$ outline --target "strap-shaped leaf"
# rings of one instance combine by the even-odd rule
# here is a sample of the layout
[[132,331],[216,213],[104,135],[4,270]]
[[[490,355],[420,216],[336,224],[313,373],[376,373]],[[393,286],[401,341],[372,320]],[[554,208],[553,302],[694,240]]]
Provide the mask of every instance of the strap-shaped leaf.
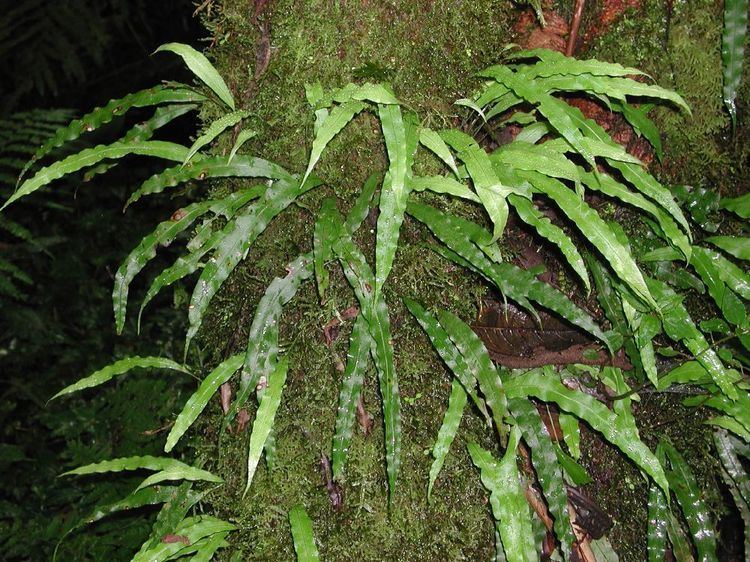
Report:
[[429,190],[436,193],[452,195],[458,197],[479,203],[481,202],[477,195],[473,192],[464,184],[452,178],[445,176],[421,176],[412,178],[411,189],[418,192]]
[[205,515],[184,519],[174,530],[172,534],[186,538],[188,545],[180,541],[174,542],[162,542],[161,540],[149,549],[140,551],[132,560],[132,562],[160,562],[172,559],[177,555],[185,555],[199,550],[202,539],[218,534],[225,536],[225,533],[236,529],[236,525]]
[[248,156],[237,156],[230,163],[227,158],[220,156],[199,159],[193,157],[193,161],[187,164],[168,168],[146,180],[130,197],[126,203],[125,208],[146,195],[161,193],[165,189],[191,180],[221,177],[244,177],[265,178],[290,182],[297,181],[285,170],[279,165],[260,158]]
[[649,488],[648,505],[648,527],[647,542],[648,562],[663,562],[666,554],[667,540],[667,533],[668,519],[671,515],[662,490],[652,483]]
[[647,279],[649,287],[659,303],[665,333],[674,341],[682,341],[694,356],[697,361],[706,369],[725,395],[733,400],[738,398],[738,392],[733,383],[733,377],[725,367],[717,354],[710,346],[703,335],[696,327],[687,311],[682,303],[682,298],[669,288],[665,283],[652,279]]
[[344,470],[355,423],[357,401],[361,393],[364,375],[368,366],[371,349],[374,344],[370,335],[367,322],[361,313],[356,319],[351,334],[346,366],[342,376],[332,449],[332,468],[334,480],[340,481],[344,476]]
[[329,284],[329,276],[328,272],[325,268],[325,263],[333,258],[333,243],[335,242],[338,229],[335,221],[336,201],[334,198],[326,198],[322,204],[314,227],[313,240],[314,269],[319,298],[323,302],[327,288]]
[[613,102],[611,105],[614,110],[620,111],[625,118],[638,134],[646,138],[653,147],[660,163],[663,159],[663,149],[660,134],[658,129],[652,120],[648,118],[647,114],[654,104],[646,104],[639,107],[636,107],[626,102]]
[[97,108],[80,118],[57,130],[53,136],[44,142],[24,168],[21,174],[21,178],[34,163],[65,143],[75,140],[85,133],[93,131],[101,126],[110,122],[114,118],[122,115],[132,108],[159,105],[167,103],[182,103],[201,102],[205,100],[204,96],[186,87],[175,88],[163,86],[156,86],[148,89],[129,94],[122,98],[110,100],[104,107]]
[[173,161],[181,161],[187,152],[187,148],[181,145],[164,141],[137,141],[122,143],[118,142],[108,145],[100,145],[93,148],[85,149],[80,152],[67,157],[39,170],[34,176],[24,181],[18,189],[0,208],[0,211],[15,201],[32,193],[53,181],[108,159],[117,159],[132,154],[148,156]]
[[205,56],[188,45],[179,43],[168,43],[159,47],[155,52],[166,51],[170,51],[180,56],[191,71],[218,96],[220,100],[226,104],[230,109],[235,110],[235,103],[232,94],[223,79]]
[[707,241],[735,257],[744,260],[750,260],[750,238],[746,237],[732,236],[713,236],[706,239]]
[[429,472],[428,495],[428,502],[431,502],[431,493],[436,479],[439,474],[452,443],[457,433],[467,400],[467,395],[461,384],[457,379],[452,379],[451,393],[449,399],[448,407],[444,415],[442,424],[439,430],[437,438],[432,450],[432,455],[434,459]]
[[576,194],[559,181],[535,172],[519,172],[520,176],[528,179],[536,187],[548,195],[595,247],[601,252],[617,275],[623,281],[642,299],[651,306],[656,307],[656,302],[650,292],[641,272],[627,247],[621,244],[606,222]]
[[730,198],[722,199],[720,203],[721,208],[728,210],[735,213],[741,217],[746,219],[750,218],[750,193],[734,198]]
[[568,263],[584,284],[586,291],[590,291],[590,280],[582,257],[572,241],[561,228],[555,225],[535,207],[531,201],[515,194],[511,194],[508,199],[522,221],[533,227],[538,234],[558,247]]
[[113,301],[116,329],[117,333],[121,335],[125,322],[129,288],[130,284],[135,277],[156,254],[158,246],[169,246],[178,234],[189,228],[196,219],[206,213],[212,205],[213,201],[205,201],[192,204],[182,209],[177,220],[170,219],[159,224],[154,231],[142,239],[138,246],[132,251],[119,267],[115,277],[113,293]]
[[320,560],[319,554],[316,546],[313,532],[312,523],[303,506],[299,504],[293,507],[289,512],[289,518],[294,545],[295,550],[297,557],[297,562],[316,562]]
[[507,400],[500,375],[491,360],[488,351],[479,337],[458,317],[448,311],[438,311],[438,317],[441,325],[445,330],[461,354],[471,374],[475,378],[484,397],[489,407],[498,432],[502,435],[506,435],[505,418],[507,414]]
[[540,59],[536,64],[523,67],[522,74],[530,78],[558,75],[576,75],[587,74],[595,76],[617,76],[644,75],[643,71],[630,67],[624,67],[620,64],[601,61],[595,59],[581,60],[566,56],[559,52],[544,48],[511,51],[505,58],[509,60],[516,60],[534,58]]
[[[185,164],[202,148],[213,141],[216,137],[228,128],[235,125],[252,113],[245,110],[238,110],[227,114],[213,121],[202,135],[197,138],[190,148],[183,164]],[[231,163],[231,157],[226,160]]]
[[419,142],[433,153],[449,167],[456,177],[458,173],[455,160],[450,150],[445,142],[438,133],[431,129],[425,127],[419,129]]
[[718,253],[699,247],[694,247],[692,265],[705,285],[710,295],[721,311],[724,319],[735,326],[744,327],[747,321],[747,312],[744,304],[725,283],[722,278],[722,266],[714,257],[719,257]]
[[301,194],[300,186],[296,181],[278,180],[267,190],[261,200],[240,214],[222,230],[223,236],[212,258],[204,268],[192,294],[188,314],[190,325],[187,333],[185,351],[200,327],[204,313],[214,295],[237,265],[245,258],[250,247],[271,221]]
[[744,45],[747,33],[748,21],[748,0],[726,0],[724,4],[724,21],[721,52],[722,56],[723,92],[723,99],[731,118],[733,127],[736,125],[736,97],[742,76],[742,69],[744,58]]
[[621,422],[619,417],[604,405],[585,393],[572,390],[565,387],[549,366],[538,369],[534,369],[505,381],[505,388],[508,398],[524,398],[532,396],[544,401],[554,402],[562,409],[585,421],[593,428],[601,433],[611,443],[616,446],[658,484],[667,493],[669,488],[662,466],[654,455],[638,437],[637,428],[633,425],[629,427]]
[[222,384],[229,380],[233,374],[239,370],[244,360],[244,354],[238,354],[228,358],[208,374],[194,394],[189,398],[175,422],[167,438],[164,450],[169,453],[175,445],[197,418]]
[[[578,182],[580,181],[580,170],[572,161],[565,157],[564,152],[555,150],[555,141],[549,141],[538,145],[522,142],[514,142],[504,146],[493,152],[490,157],[496,172],[509,167],[520,170],[535,171],[548,176]],[[566,147],[571,147],[562,139],[558,139],[563,141]]]
[[377,104],[398,105],[398,101],[391,91],[381,84],[374,84],[369,82],[361,85],[350,83],[339,90],[333,93],[332,100],[342,104],[352,100],[361,101],[368,101]]
[[174,499],[176,492],[178,488],[171,486],[161,486],[150,488],[144,488],[130,494],[124,498],[101,506],[97,506],[93,512],[79,522],[74,529],[96,522],[112,514],[127,510],[140,508],[145,506],[156,505],[167,502]]
[[282,391],[286,381],[288,366],[288,360],[283,356],[278,362],[273,372],[268,380],[268,384],[260,402],[253,425],[248,450],[248,466],[247,481],[244,492],[243,497],[247,494],[267,439],[272,429],[276,412],[280,404]]
[[180,467],[176,466],[164,469],[146,478],[136,489],[136,491],[158,484],[165,481],[179,480],[194,481],[205,481],[219,483],[224,481],[222,479],[207,471],[193,467]]
[[61,396],[100,385],[110,380],[115,377],[126,373],[134,368],[151,368],[170,369],[189,374],[190,371],[184,366],[166,358],[154,357],[141,357],[135,356],[119,360],[66,387],[53,396],[50,400],[53,400]]
[[493,223],[493,242],[502,236],[508,218],[508,208],[506,199],[511,189],[503,184],[495,173],[488,154],[480,147],[473,138],[457,130],[447,130],[440,133],[442,137],[457,153],[459,158],[465,163],[467,171],[473,182],[475,190]]
[[477,393],[477,382],[469,368],[463,356],[451,339],[448,333],[440,324],[436,318],[417,302],[411,299],[404,298],[404,303],[428,336],[433,346],[447,366],[462,385],[486,420],[491,425],[489,414],[484,401]]
[[673,492],[688,524],[693,541],[696,547],[698,560],[708,562],[717,561],[716,542],[717,536],[711,511],[703,498],[692,471],[678,451],[669,443],[663,440],[659,443],[659,447],[665,454],[672,468],[666,474]]
[[467,446],[473,462],[479,469],[482,482],[490,492],[490,504],[501,537],[506,559],[510,562],[523,562],[539,560],[538,553],[534,544],[530,511],[520,481],[520,477],[516,463],[516,451],[521,433],[515,426],[511,432],[508,447],[502,461],[498,462],[490,453],[473,442]]
[[256,136],[258,132],[248,129],[244,129],[238,134],[235,142],[231,150],[228,158],[226,163],[231,163],[239,149],[249,140]]
[[[191,475],[199,474],[203,475],[202,479],[214,482],[222,482],[222,480],[208,472],[197,469],[175,459],[165,457],[143,456],[132,456],[122,458],[107,460],[87,465],[65,472],[60,476],[98,474],[102,473],[128,471],[136,470],[169,471],[177,474],[184,473],[189,480]],[[180,475],[175,478],[182,478]]]
[[411,187],[412,167],[417,144],[416,119],[413,114],[402,115],[401,108],[397,105],[381,105],[378,108],[381,125],[389,160],[389,168],[385,175],[380,196],[380,212],[378,216],[375,253],[376,258],[375,275],[375,289],[377,293],[381,290],[391,269],[398,244],[399,233]]
[[303,179],[303,183],[305,182],[320,158],[325,148],[332,139],[359,113],[366,107],[364,103],[357,101],[350,101],[334,107],[319,127],[312,145],[310,159],[305,173]]
[[734,447],[736,440],[732,438],[724,431],[719,430],[714,433],[714,441],[722,466],[722,478],[729,489],[735,504],[741,516],[745,526],[744,533],[744,540],[745,552],[750,552],[750,503],[750,479]]
[[536,408],[528,399],[516,399],[509,400],[509,407],[523,436],[524,440],[531,450],[531,460],[550,512],[553,516],[555,533],[562,546],[565,559],[569,559],[575,537],[572,529],[568,512],[568,498],[562,471],[559,464],[555,446],[550,439],[545,426]]

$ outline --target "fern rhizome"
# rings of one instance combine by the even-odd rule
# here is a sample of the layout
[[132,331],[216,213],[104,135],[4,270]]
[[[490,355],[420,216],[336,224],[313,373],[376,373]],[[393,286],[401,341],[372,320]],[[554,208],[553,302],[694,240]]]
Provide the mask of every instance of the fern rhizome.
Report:
[[[702,326],[696,326],[673,284],[636,263],[640,255],[610,209],[623,207],[643,222],[661,244],[643,260],[695,271],[718,308],[729,339],[750,349],[745,301],[750,298],[750,277],[734,260],[748,259],[746,239],[716,236],[698,246],[687,217],[672,194],[595,122],[567,101],[570,97],[593,98],[618,113],[659,152],[659,134],[640,102],[667,103],[690,115],[680,95],[644,81],[639,70],[596,60],[576,60],[548,50],[510,51],[504,63],[481,71],[485,86],[473,96],[459,101],[493,130],[511,123],[519,130],[513,139],[489,150],[463,129],[430,129],[383,84],[350,84],[328,92],[316,83],[305,92],[316,117],[308,167],[296,173],[270,161],[243,153],[243,146],[256,132],[242,125],[252,113],[236,107],[231,91],[205,57],[186,45],[171,44],[161,47],[180,56],[201,82],[199,87],[171,83],[116,99],[60,129],[37,150],[5,207],[68,174],[84,171],[89,176],[106,171],[128,155],[148,156],[175,163],[149,178],[131,195],[125,206],[188,182],[227,177],[252,179],[225,197],[191,203],[160,224],[129,254],[116,273],[113,296],[116,331],[126,327],[129,285],[162,247],[187,234],[185,253],[153,279],[138,313],[163,289],[199,271],[188,307],[188,326],[183,363],[156,357],[127,357],[61,390],[54,398],[101,385],[138,367],[192,373],[187,354],[217,293],[273,221],[284,221],[289,207],[326,182],[314,173],[330,142],[361,113],[377,118],[387,154],[387,170],[374,170],[353,202],[324,197],[316,210],[312,241],[268,286],[254,311],[244,352],[228,357],[205,376],[171,426],[163,451],[170,453],[225,383],[235,381],[237,393],[226,405],[222,435],[254,399],[257,403],[249,437],[244,493],[248,492],[262,456],[272,468],[276,454],[274,430],[288,374],[299,367],[288,360],[280,340],[280,319],[303,284],[315,282],[320,303],[326,303],[333,279],[346,279],[356,300],[346,360],[342,365],[330,469],[329,494],[346,485],[347,463],[365,373],[374,364],[381,399],[388,498],[398,497],[402,453],[402,406],[389,309],[399,297],[454,377],[442,424],[431,452],[434,459],[425,491],[428,500],[440,492],[435,486],[464,414],[481,417],[490,440],[467,445],[487,492],[496,530],[497,559],[538,560],[547,531],[554,537],[556,555],[566,560],[585,550],[612,551],[605,538],[589,536],[577,522],[571,487],[586,478],[578,463],[579,422],[584,422],[633,463],[650,483],[649,557],[662,561],[669,544],[674,551],[695,549],[706,561],[717,555],[714,522],[697,491],[695,479],[679,451],[663,440],[654,452],[640,437],[630,405],[644,386],[661,392],[676,384],[693,384],[701,394],[690,401],[718,410],[716,443],[739,498],[747,501],[741,456],[748,456],[750,398],[742,372],[744,359],[708,342]],[[485,345],[462,317],[440,307],[390,292],[389,281],[405,219],[422,224],[433,240],[430,248],[450,264],[465,268],[541,324],[540,311],[552,314],[598,343],[589,350],[606,358],[591,365],[549,365],[517,370],[493,363]],[[229,541],[236,526],[194,509],[210,488],[193,485],[198,481],[221,486],[222,478],[169,456],[110,459],[70,471],[74,475],[141,469],[153,471],[130,496],[97,512],[88,522],[123,509],[164,503],[151,535],[133,560],[163,560],[194,555],[206,561]],[[594,292],[606,317],[606,326],[567,293],[537,278],[539,272],[512,265],[500,247],[510,218],[527,226],[556,251],[584,293]],[[38,168],[50,153],[136,107],[156,110],[116,142],[84,149]],[[155,132],[180,116],[203,107],[222,112],[190,146],[152,139]],[[319,559],[311,520],[299,504],[288,513],[298,560]],[[686,349],[688,359],[663,372],[655,354],[655,338]],[[559,410],[564,441],[552,441],[538,409],[542,404]],[[489,227],[446,209],[458,198],[486,214]],[[417,175],[414,163],[433,157],[445,167],[443,175]],[[231,135],[233,146],[227,155],[205,152],[219,135]],[[611,399],[608,405],[577,381],[581,377],[607,387]],[[746,220],[749,204],[746,197],[723,202],[724,208]],[[623,347],[634,370],[627,374],[610,359]],[[361,225],[377,211],[371,242]],[[681,511],[693,540],[688,540],[675,513]],[[592,205],[590,195],[611,202],[611,207]],[[529,506],[530,489],[539,497]]]

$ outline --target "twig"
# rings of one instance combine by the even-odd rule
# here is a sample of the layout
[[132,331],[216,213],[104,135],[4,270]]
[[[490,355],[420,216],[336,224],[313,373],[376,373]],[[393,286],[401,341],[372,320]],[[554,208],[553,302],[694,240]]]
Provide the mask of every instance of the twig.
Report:
[[575,45],[577,41],[582,15],[585,5],[585,0],[576,0],[568,41],[565,52],[566,56],[573,56],[575,49]]

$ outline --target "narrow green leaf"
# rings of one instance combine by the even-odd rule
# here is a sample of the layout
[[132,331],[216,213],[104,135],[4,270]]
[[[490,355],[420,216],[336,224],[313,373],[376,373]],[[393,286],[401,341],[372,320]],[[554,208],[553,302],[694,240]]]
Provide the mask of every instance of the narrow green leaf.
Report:
[[638,134],[646,138],[653,147],[660,162],[663,160],[663,149],[660,134],[658,129],[652,120],[648,118],[647,113],[653,106],[649,104],[636,107],[626,102],[617,103],[613,102],[612,107],[622,113],[625,118]]
[[439,311],[438,316],[440,323],[456,346],[465,361],[470,373],[477,381],[480,389],[489,407],[498,432],[504,436],[507,431],[504,419],[507,414],[507,400],[500,374],[492,362],[484,344],[468,325],[455,315],[447,311]]
[[374,84],[369,82],[361,85],[349,84],[334,94],[332,99],[337,102],[344,103],[354,100],[359,101],[367,101],[378,104],[396,105],[400,104],[393,94],[386,87],[381,84]]
[[204,475],[207,480],[214,482],[221,482],[221,479],[207,472],[190,466],[178,460],[166,457],[142,456],[131,456],[122,458],[107,460],[87,465],[65,472],[60,476],[79,475],[85,475],[137,470],[168,471],[176,473],[183,473],[187,475],[191,475],[199,473]]
[[664,490],[668,493],[669,487],[661,465],[654,455],[640,439],[635,425],[629,426],[622,421],[621,417],[612,412],[604,405],[585,393],[572,390],[565,387],[550,367],[530,370],[523,374],[509,379],[505,383],[507,398],[524,398],[532,396],[544,401],[554,402],[562,409],[585,421],[632,460]]
[[244,361],[244,354],[238,354],[228,358],[211,371],[202,382],[198,389],[188,400],[175,421],[166,441],[164,452],[170,452],[182,436],[198,417],[221,385],[229,380],[233,374],[239,370]]
[[233,270],[246,256],[250,247],[271,221],[300,195],[302,191],[297,181],[279,180],[266,191],[260,201],[241,213],[222,230],[223,236],[214,254],[205,266],[192,294],[188,314],[190,325],[187,333],[185,351],[200,327],[203,316],[212,298]]
[[633,75],[644,75],[643,71],[630,67],[624,67],[619,64],[600,61],[595,59],[581,60],[566,56],[559,52],[548,49],[539,48],[538,49],[514,51],[506,58],[513,60],[532,58],[541,59],[536,64],[523,67],[522,74],[526,77],[532,78],[559,75],[577,75],[586,74],[594,76],[604,76],[621,77]]
[[564,559],[569,559],[575,538],[568,513],[568,498],[562,472],[559,464],[555,446],[550,439],[546,428],[536,408],[528,399],[511,399],[509,404],[512,415],[521,431],[525,442],[531,450],[531,460],[550,512],[554,520],[554,526],[555,534],[563,547]]
[[736,125],[736,107],[735,100],[742,76],[742,69],[744,57],[744,45],[747,33],[748,21],[748,0],[726,0],[724,4],[724,15],[721,52],[722,56],[723,94],[723,99],[731,118],[733,129]]
[[[197,138],[186,155],[183,165],[187,164],[190,159],[202,148],[214,140],[220,134],[228,128],[235,125],[252,113],[245,110],[238,110],[227,114],[213,121],[202,135]],[[230,163],[232,159],[231,154],[226,163]]]
[[168,187],[172,187],[191,180],[221,177],[244,177],[265,178],[290,182],[296,181],[288,172],[278,165],[263,159],[243,155],[235,157],[230,164],[227,158],[219,156],[196,159],[184,166],[180,165],[168,168],[154,175],[145,181],[130,197],[124,206],[127,207],[145,195],[161,193]]
[[663,320],[664,330],[669,337],[675,341],[682,341],[694,356],[697,361],[709,372],[716,383],[729,398],[735,400],[738,396],[737,388],[732,384],[733,378],[724,366],[716,353],[710,346],[703,335],[696,327],[682,303],[682,297],[676,294],[665,284],[653,279],[647,279],[648,283],[652,293],[657,299]]
[[445,142],[440,136],[439,134],[431,129],[424,127],[419,130],[419,142],[442,160],[451,170],[455,176],[458,176],[458,172],[454,158]]
[[467,400],[467,395],[458,379],[453,379],[452,384],[448,407],[444,415],[443,421],[438,433],[437,438],[432,450],[432,455],[434,459],[429,472],[428,496],[428,502],[431,502],[431,494],[434,483],[443,465],[451,445],[456,435]]
[[720,394],[714,395],[708,398],[704,396],[695,396],[687,398],[683,403],[687,406],[693,406],[704,405],[724,413],[734,419],[743,426],[745,430],[750,431],[750,396],[746,392],[740,394],[736,400],[732,400],[726,396]]
[[440,324],[435,317],[417,302],[411,299],[404,298],[404,303],[428,336],[433,346],[448,367],[462,385],[486,420],[489,426],[491,422],[484,400],[477,395],[477,382],[466,361],[461,353],[452,341],[448,333]]
[[78,523],[74,529],[96,522],[112,514],[127,510],[140,508],[145,506],[156,505],[167,502],[173,499],[178,487],[164,486],[145,488],[132,493],[120,500],[101,506],[97,506],[92,513]]
[[287,378],[288,362],[286,358],[281,358],[277,364],[275,369],[268,380],[268,385],[259,405],[253,425],[248,450],[248,464],[247,483],[242,497],[247,494],[267,439],[272,429],[276,412],[280,404],[282,391]]
[[[179,103],[202,102],[206,97],[186,87],[175,88],[163,86],[156,86],[148,89],[129,94],[122,98],[110,100],[105,106],[95,109],[81,118],[73,121],[66,126],[59,129],[36,151],[33,157],[26,165],[21,173],[20,177],[24,176],[27,170],[36,162],[57,148],[68,142],[75,140],[85,133],[90,132],[109,122],[114,118],[122,115],[131,108],[152,106],[167,103]],[[191,110],[196,106],[190,105]]]
[[530,510],[520,483],[520,477],[516,463],[516,450],[520,437],[520,430],[515,426],[510,435],[508,447],[502,461],[498,462],[491,454],[474,443],[468,444],[468,449],[473,462],[479,469],[482,482],[490,492],[490,503],[495,520],[499,523],[498,527],[506,557],[509,562],[523,562],[539,560],[538,553],[532,539],[533,535]]
[[289,518],[294,545],[295,550],[297,557],[297,562],[316,562],[320,560],[313,533],[312,522],[305,511],[303,506],[298,504],[293,507],[289,512]]
[[572,241],[561,228],[555,225],[535,207],[531,201],[512,193],[508,199],[522,220],[530,226],[541,236],[557,246],[570,266],[583,282],[588,293],[591,289],[588,274],[582,257]]
[[179,480],[196,481],[205,481],[219,483],[224,481],[222,479],[207,471],[193,467],[185,466],[175,466],[160,471],[145,479],[136,489],[136,491],[158,484],[165,481]]
[[235,110],[235,103],[232,94],[223,79],[205,56],[188,45],[179,43],[169,43],[160,46],[155,52],[166,51],[170,51],[182,57],[188,68],[224,102],[230,109]]
[[332,470],[334,479],[338,481],[342,480],[344,476],[344,470],[353,432],[355,421],[357,402],[361,392],[365,372],[367,368],[371,349],[374,344],[369,332],[367,322],[362,314],[359,314],[355,321],[350,340],[346,366],[342,376],[332,449]]
[[480,147],[473,138],[457,130],[447,130],[440,133],[443,139],[456,150],[458,156],[465,164],[468,172],[474,184],[475,190],[493,223],[493,242],[501,237],[507,221],[508,209],[506,198],[511,191],[509,187],[503,185],[495,173],[488,154]]
[[739,197],[726,199],[721,199],[720,207],[735,213],[739,216],[746,219],[750,218],[750,192]]
[[337,213],[336,208],[336,200],[333,198],[326,198],[323,202],[314,226],[313,241],[314,267],[315,275],[320,301],[324,302],[325,292],[329,283],[329,277],[328,272],[325,268],[325,263],[333,257],[333,244],[336,240],[337,226],[335,222]]
[[132,251],[119,267],[115,277],[113,293],[113,301],[116,329],[117,333],[121,334],[124,326],[126,315],[129,287],[135,277],[156,254],[157,248],[161,246],[169,246],[178,234],[189,228],[196,219],[207,212],[213,203],[211,200],[192,204],[182,209],[177,220],[170,219],[162,222],[152,232],[142,239],[138,246]]
[[161,507],[152,526],[152,529],[148,539],[144,542],[136,555],[138,555],[152,548],[156,547],[163,542],[163,537],[167,534],[173,534],[179,525],[183,522],[191,508],[201,501],[207,492],[196,492],[192,490],[193,482],[185,481],[181,485],[177,486],[173,497]]
[[375,270],[375,290],[378,294],[384,285],[392,266],[398,244],[399,233],[411,187],[412,167],[417,144],[416,125],[414,114],[403,116],[399,105],[380,105],[378,109],[381,125],[389,160],[389,168],[385,175],[380,196],[380,212],[378,216],[375,252],[376,259]]
[[[721,256],[717,253],[700,247],[694,247],[692,265],[707,288],[710,295],[721,311],[724,319],[735,326],[744,327],[747,321],[747,312],[744,304],[727,286],[723,281],[722,266],[716,258]],[[744,287],[750,289],[750,284]],[[740,275],[744,273],[740,269]]]
[[129,143],[123,143],[117,142],[110,145],[100,145],[93,148],[85,149],[78,153],[71,155],[40,170],[32,177],[23,182],[17,191],[13,193],[0,209],[1,210],[17,200],[64,176],[78,171],[108,159],[117,159],[132,154],[148,156],[173,161],[181,161],[187,152],[187,148],[181,145],[164,141],[137,141]]
[[411,189],[418,192],[429,190],[438,193],[451,195],[479,203],[480,201],[477,195],[473,192],[464,184],[451,178],[444,176],[420,176],[412,179],[411,185]]
[[647,542],[648,562],[664,562],[667,545],[667,533],[668,519],[671,514],[662,490],[652,483],[649,488],[648,505],[648,527]]
[[166,358],[154,357],[142,357],[134,356],[117,361],[66,387],[53,396],[50,400],[53,400],[61,396],[100,385],[115,377],[126,373],[133,368],[151,368],[170,369],[189,374],[190,371],[184,366]]
[[748,501],[750,497],[750,483],[748,475],[736,454],[732,445],[732,439],[724,432],[720,430],[714,433],[714,442],[722,464],[722,478],[729,489],[735,504],[740,514],[744,524],[744,544],[745,552],[750,552],[750,505]]
[[726,236],[714,236],[706,238],[707,241],[735,257],[744,260],[750,260],[750,238],[746,237]]
[[310,158],[302,183],[305,182],[320,158],[325,148],[328,144],[353,118],[365,108],[365,104],[358,101],[350,101],[337,106],[331,110],[330,114],[325,119],[318,129],[315,136],[312,146]]
[[249,140],[256,136],[258,132],[248,129],[244,129],[239,133],[227,159],[227,164],[231,163],[235,156],[238,150]]
[[201,545],[196,553],[190,558],[188,562],[210,562],[219,548],[224,548],[229,546],[229,543],[225,540],[229,533],[230,532],[218,532],[199,541],[196,546]]
[[688,524],[693,542],[696,547],[698,560],[705,562],[717,561],[716,544],[716,533],[710,509],[705,502],[692,472],[683,458],[675,448],[665,441],[660,441],[659,446],[665,453],[672,468],[667,474],[668,480]]
[[615,235],[605,221],[575,193],[560,182],[556,180],[535,172],[518,172],[521,176],[527,178],[539,189],[548,195],[586,237],[602,254],[619,277],[642,299],[651,306],[656,307],[656,302],[650,292],[641,272],[627,247],[620,243]]

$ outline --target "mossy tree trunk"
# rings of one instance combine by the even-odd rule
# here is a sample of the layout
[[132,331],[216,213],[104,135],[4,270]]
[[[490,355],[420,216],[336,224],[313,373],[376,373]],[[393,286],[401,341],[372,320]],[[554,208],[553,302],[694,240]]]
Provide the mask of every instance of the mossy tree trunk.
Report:
[[[247,435],[222,437],[220,469],[229,484],[210,499],[223,516],[239,522],[241,531],[234,538],[245,560],[293,560],[292,542],[286,515],[291,506],[301,502],[311,517],[323,560],[488,560],[494,550],[493,527],[484,490],[466,452],[465,440],[486,441],[487,447],[496,447],[478,416],[466,414],[460,436],[434,489],[432,506],[427,506],[426,493],[432,446],[450,393],[450,378],[415,322],[404,311],[400,297],[407,296],[454,310],[469,321],[482,284],[457,270],[420,245],[423,233],[407,219],[387,292],[402,399],[402,467],[390,512],[388,508],[380,403],[374,370],[367,373],[363,400],[375,423],[371,435],[356,434],[348,457],[344,509],[334,512],[319,467],[321,454],[330,453],[340,378],[334,364],[346,355],[350,322],[330,348],[323,343],[321,326],[356,302],[342,275],[332,270],[330,297],[321,304],[310,282],[286,308],[281,334],[292,366],[274,429],[279,457],[272,471],[264,467],[256,474],[248,498],[242,501]],[[479,84],[473,73],[499,60],[504,46],[510,42],[514,7],[508,0],[383,2],[365,1],[252,2],[229,0],[214,6],[208,24],[217,41],[211,53],[242,107],[255,111],[250,126],[260,131],[255,145],[246,149],[300,172],[305,169],[312,140],[314,116],[305,99],[305,84],[320,82],[325,90],[353,82],[389,82],[398,98],[436,129],[459,123],[456,99],[470,95]],[[203,345],[216,360],[243,348],[256,301],[272,277],[282,274],[289,259],[311,248],[313,216],[324,196],[337,195],[341,209],[346,211],[367,176],[385,169],[384,148],[376,116],[362,113],[328,148],[315,172],[327,183],[303,199],[304,208],[292,208],[276,220],[223,290],[224,298],[204,324]],[[357,240],[371,260],[372,225]]]

